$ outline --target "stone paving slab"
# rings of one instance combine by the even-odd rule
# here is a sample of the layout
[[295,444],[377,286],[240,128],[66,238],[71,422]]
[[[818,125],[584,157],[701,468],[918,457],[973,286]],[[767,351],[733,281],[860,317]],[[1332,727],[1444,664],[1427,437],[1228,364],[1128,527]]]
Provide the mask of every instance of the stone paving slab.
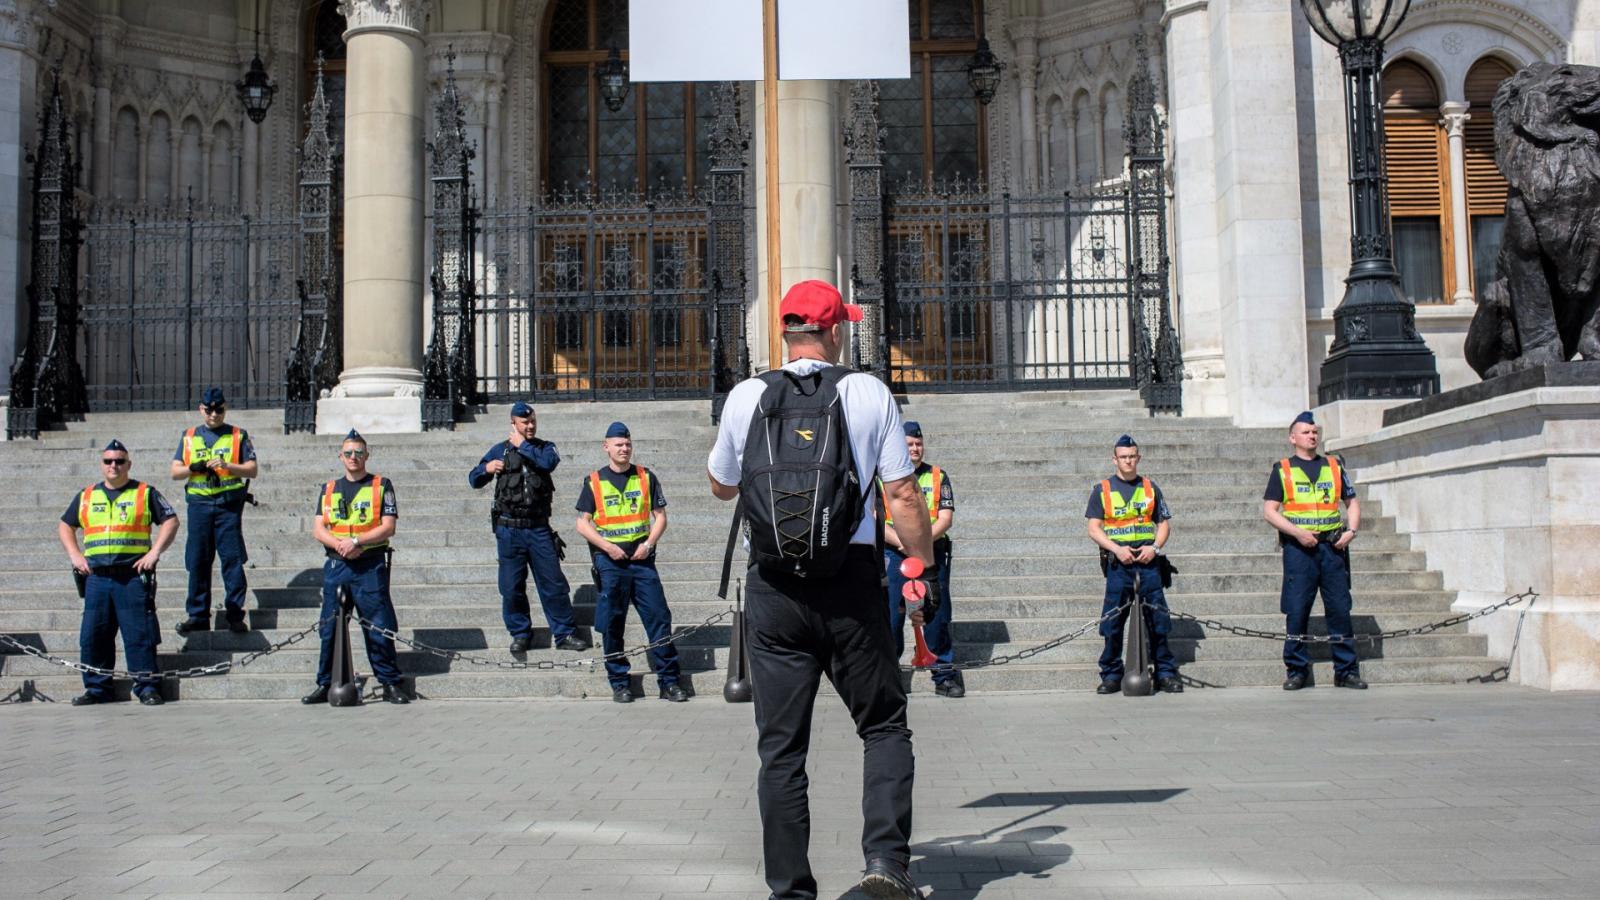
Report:
[[[764,898],[753,787],[756,767],[751,709],[706,696],[684,706],[644,701],[626,707],[566,701],[420,702],[408,707],[306,708],[290,703],[189,702],[152,710],[128,704],[74,710],[63,704],[0,705],[0,897],[543,898]],[[910,713],[919,755],[913,873],[934,899],[1155,898],[1258,900],[1594,897],[1600,862],[1600,694],[1553,694],[1502,686],[1377,687],[1370,691],[1231,689],[1140,699],[1059,693],[975,696],[956,702],[916,696]],[[826,900],[848,899],[859,867],[859,745],[837,700],[821,697],[812,757],[812,858]]]

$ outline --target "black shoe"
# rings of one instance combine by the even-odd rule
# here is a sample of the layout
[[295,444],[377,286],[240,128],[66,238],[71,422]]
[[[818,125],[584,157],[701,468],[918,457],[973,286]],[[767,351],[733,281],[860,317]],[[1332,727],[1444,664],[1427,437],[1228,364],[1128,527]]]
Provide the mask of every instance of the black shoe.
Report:
[[687,702],[690,698],[690,694],[680,685],[676,683],[660,687],[659,692],[659,698],[667,701],[678,703]]
[[228,623],[228,630],[232,633],[247,633],[251,630],[245,620],[241,619],[237,620],[230,620]]
[[529,650],[531,643],[531,638],[527,636],[513,638],[509,648],[510,652],[515,653],[524,653]]
[[1102,680],[1095,690],[1098,695],[1107,695],[1121,692],[1121,684],[1120,680],[1111,680]]
[[1297,691],[1306,687],[1307,683],[1307,676],[1302,673],[1291,673],[1287,677],[1282,687],[1286,691]]
[[307,705],[323,704],[328,702],[329,692],[329,686],[325,685],[318,685],[311,693],[301,698],[301,703]]
[[164,697],[157,691],[152,691],[139,695],[140,704],[148,706],[159,706],[165,703]]
[[634,698],[629,687],[622,687],[613,689],[613,701],[617,703],[621,703],[625,704],[634,702]]
[[871,860],[867,863],[859,888],[869,896],[881,900],[923,900],[924,895],[911,879],[906,866],[893,860],[879,858]]
[[1183,685],[1179,677],[1175,676],[1169,676],[1164,678],[1159,678],[1157,682],[1157,690],[1161,692],[1170,693],[1182,693],[1184,689]]
[[179,636],[184,636],[193,632],[207,631],[211,630],[211,622],[209,618],[191,618],[179,623],[174,629]]
[[591,644],[575,634],[570,634],[554,642],[554,647],[557,649],[579,652],[590,649]]
[[958,681],[953,680],[935,685],[935,692],[937,696],[954,699],[958,699],[965,696],[965,692],[964,685]]
[[109,696],[97,693],[89,692],[83,694],[72,698],[70,702],[71,706],[82,706],[95,705],[113,702],[113,698]]
[[1336,677],[1335,682],[1336,687],[1353,689],[1358,690],[1366,690],[1369,685],[1356,674],[1352,674],[1341,677]]
[[381,688],[381,699],[385,702],[397,705],[404,705],[409,704],[410,700],[403,684],[384,684]]

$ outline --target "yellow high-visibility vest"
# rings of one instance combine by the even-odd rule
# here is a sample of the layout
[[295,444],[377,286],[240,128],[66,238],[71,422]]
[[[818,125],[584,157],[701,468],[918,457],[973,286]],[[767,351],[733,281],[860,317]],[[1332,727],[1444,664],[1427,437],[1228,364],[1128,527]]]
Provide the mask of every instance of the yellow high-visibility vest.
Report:
[[79,521],[84,533],[84,555],[92,563],[99,557],[136,554],[142,556],[151,550],[151,528],[153,517],[148,498],[149,488],[141,482],[129,482],[113,502],[99,485],[92,485],[84,490],[80,498]]
[[[211,447],[207,448],[197,428],[191,427],[185,432],[182,463],[187,466],[196,461],[207,461],[213,458],[221,459],[230,464],[239,464],[243,445],[241,430],[235,427],[220,436]],[[186,483],[186,494],[190,496],[207,497],[219,495],[244,488],[243,480],[231,474],[228,465],[205,474],[190,473]]]
[[1310,532],[1331,532],[1343,527],[1338,503],[1343,485],[1342,470],[1337,460],[1326,456],[1315,482],[1309,478],[1287,458],[1280,461],[1280,473],[1283,483],[1282,513],[1289,522]]
[[1152,484],[1148,478],[1142,478],[1131,498],[1124,499],[1119,492],[1113,491],[1110,479],[1100,481],[1102,508],[1103,530],[1107,537],[1117,544],[1154,543],[1157,534],[1155,492]]
[[621,492],[613,484],[602,477],[599,471],[592,472],[588,481],[596,508],[591,518],[600,536],[613,543],[623,544],[646,539],[650,532],[650,513],[651,507],[650,478],[647,468],[636,466]]
[[[337,537],[357,539],[380,526],[382,522],[383,479],[375,474],[370,483],[362,486],[342,509],[337,501],[336,480],[327,482],[324,490],[322,508],[324,521],[329,531]],[[388,540],[376,542],[360,542],[363,550],[388,547]]]

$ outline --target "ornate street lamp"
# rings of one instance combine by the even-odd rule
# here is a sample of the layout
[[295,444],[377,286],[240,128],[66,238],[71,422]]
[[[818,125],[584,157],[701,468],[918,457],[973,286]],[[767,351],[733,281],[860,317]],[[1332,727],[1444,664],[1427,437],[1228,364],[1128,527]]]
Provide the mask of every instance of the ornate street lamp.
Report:
[[1382,105],[1379,93],[1384,41],[1396,31],[1407,13],[1411,0],[1300,0],[1313,31],[1338,48],[1344,75],[1352,222],[1352,263],[1344,296],[1334,314],[1334,341],[1321,369],[1318,403],[1349,399],[1411,398],[1427,396],[1439,391],[1434,357],[1415,328],[1415,307],[1404,294],[1393,262],[1391,225],[1384,167]]
[[612,112],[620,111],[626,100],[629,88],[628,71],[627,66],[621,59],[618,49],[614,45],[610,50],[605,62],[597,68],[596,73],[600,94],[608,110]]
[[259,2],[256,6],[257,20],[253,22],[254,34],[254,55],[247,72],[243,78],[236,82],[236,91],[248,117],[253,123],[261,124],[271,106],[277,87],[267,73],[259,53]]
[[981,104],[986,106],[993,100],[999,83],[1001,71],[1005,68],[1005,64],[997,59],[992,52],[986,38],[980,37],[975,53],[966,68],[968,81],[975,96]]

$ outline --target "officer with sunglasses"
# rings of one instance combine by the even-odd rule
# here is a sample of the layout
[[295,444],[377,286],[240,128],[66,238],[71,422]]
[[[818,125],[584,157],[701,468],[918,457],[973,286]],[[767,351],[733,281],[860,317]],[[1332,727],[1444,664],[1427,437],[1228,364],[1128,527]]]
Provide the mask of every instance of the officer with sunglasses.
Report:
[[[130,453],[120,441],[112,440],[101,453],[102,480],[80,491],[61,518],[57,534],[80,581],[84,607],[80,636],[80,661],[87,665],[107,669],[115,665],[115,636],[120,630],[128,667],[131,671],[157,673],[156,645],[160,642],[151,581],[162,553],[174,542],[179,520],[169,503],[150,485],[130,479]],[[115,699],[110,675],[83,673],[85,693],[71,700],[73,707],[106,703]],[[133,688],[143,705],[163,704],[158,675],[141,678]],[[79,528],[85,534],[81,551],[76,538]]]
[[[367,471],[368,443],[352,428],[340,446],[340,460],[345,476],[326,482],[319,493],[312,534],[324,548],[321,648],[315,689],[300,701],[308,705],[328,702],[331,680],[335,629],[343,590],[350,590],[357,615],[367,624],[392,631],[399,627],[390,592],[389,540],[395,532],[398,513],[394,487],[389,479]],[[409,703],[393,640],[362,625],[368,662],[381,685],[383,701],[401,705]]]
[[179,636],[212,628],[211,584],[213,559],[220,557],[225,590],[224,609],[229,631],[248,632],[245,615],[247,583],[244,568],[247,557],[242,534],[242,516],[247,494],[246,481],[257,477],[259,466],[247,431],[226,424],[227,400],[219,387],[206,388],[199,409],[203,424],[186,429],[170,465],[172,479],[185,482],[188,519],[185,564],[189,574],[186,619],[175,628]]

